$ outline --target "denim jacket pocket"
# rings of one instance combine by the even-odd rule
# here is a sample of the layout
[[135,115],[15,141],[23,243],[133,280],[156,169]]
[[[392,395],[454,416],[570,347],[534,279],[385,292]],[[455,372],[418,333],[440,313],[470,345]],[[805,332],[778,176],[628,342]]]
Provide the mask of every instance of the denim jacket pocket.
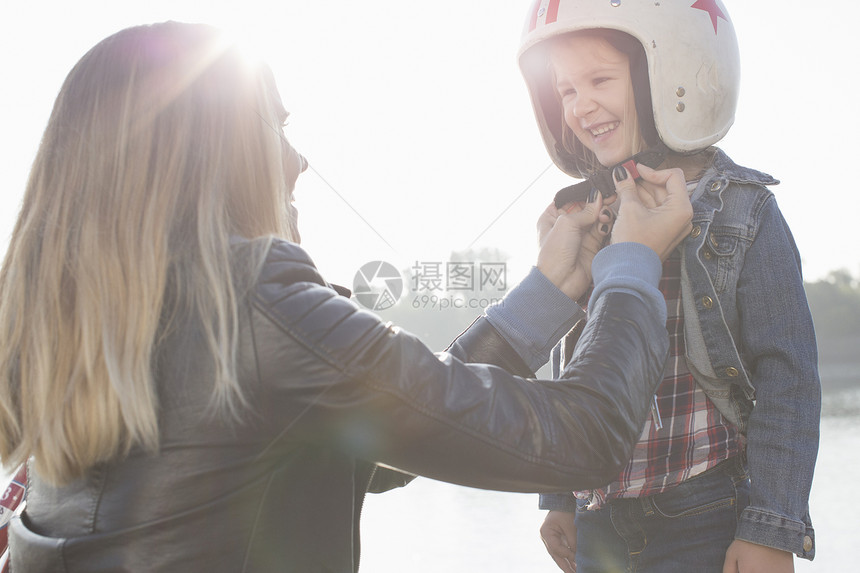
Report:
[[718,295],[722,294],[735,283],[739,271],[738,266],[741,239],[737,231],[727,227],[713,227],[709,233],[700,250],[700,257],[712,280],[715,291]]

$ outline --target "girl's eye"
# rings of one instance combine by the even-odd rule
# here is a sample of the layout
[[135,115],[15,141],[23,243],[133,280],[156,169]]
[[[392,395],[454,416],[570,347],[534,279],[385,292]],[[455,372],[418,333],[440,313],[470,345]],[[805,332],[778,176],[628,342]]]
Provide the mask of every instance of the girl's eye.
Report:
[[593,84],[595,85],[599,85],[606,82],[610,80],[610,78],[606,77],[600,77],[593,80]]

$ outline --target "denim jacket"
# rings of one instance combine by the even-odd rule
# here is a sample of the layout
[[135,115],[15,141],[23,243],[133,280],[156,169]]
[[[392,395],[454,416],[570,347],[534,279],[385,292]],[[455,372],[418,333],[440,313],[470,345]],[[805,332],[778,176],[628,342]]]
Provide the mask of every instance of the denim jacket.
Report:
[[[815,336],[802,282],[800,258],[790,231],[766,185],[779,183],[769,175],[739,166],[717,149],[712,163],[693,192],[693,231],[682,244],[682,295],[688,365],[697,382],[723,414],[744,433],[751,484],[751,501],[740,517],[735,538],[792,552],[809,560],[815,556],[815,538],[807,507],[819,440],[820,394]],[[541,508],[571,510],[576,506],[572,494],[542,496]],[[510,317],[487,315],[498,324],[514,322]],[[526,319],[521,326],[526,332],[535,329]],[[511,346],[521,350],[514,339]],[[560,353],[553,351],[554,362]],[[501,315],[506,309],[493,310]]]
[[683,243],[681,283],[688,365],[696,380],[720,411],[746,435],[746,449],[751,481],[751,501],[740,517],[736,538],[785,550],[809,559],[814,558],[814,533],[809,516],[808,501],[818,447],[821,396],[815,335],[802,281],[800,259],[792,235],[766,185],[779,183],[770,176],[735,164],[718,149],[711,168],[706,171],[692,197],[694,212],[692,233]]

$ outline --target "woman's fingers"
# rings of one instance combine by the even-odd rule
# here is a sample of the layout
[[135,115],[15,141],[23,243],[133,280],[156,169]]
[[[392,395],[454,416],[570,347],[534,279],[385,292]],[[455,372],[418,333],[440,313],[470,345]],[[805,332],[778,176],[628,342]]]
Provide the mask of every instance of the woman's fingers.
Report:
[[618,165],[613,170],[612,174],[617,194],[619,199],[623,204],[625,200],[634,200],[641,203],[636,187],[636,183],[631,175],[623,165]]
[[550,203],[541,215],[540,215],[536,225],[538,236],[538,246],[542,245],[547,235],[554,225],[558,217],[558,210],[553,203]]
[[618,218],[613,231],[612,242],[632,241],[641,243],[653,249],[664,260],[687,234],[691,226],[692,210],[683,174],[680,170],[674,169],[656,171],[645,166],[637,166],[642,183],[637,185],[625,168],[616,168],[613,173],[616,183],[616,187],[621,203]]
[[614,211],[608,207],[604,207],[600,212],[595,230],[600,236],[606,236],[610,234],[616,217]]
[[567,223],[577,228],[583,234],[599,220],[602,212],[602,198],[601,193],[594,191],[586,203],[570,203],[566,205],[558,211],[558,217],[565,219]]
[[688,235],[692,228],[692,207],[683,170],[676,168],[657,171],[646,167],[641,172],[643,178],[647,178],[661,189],[663,198],[660,202],[661,207],[676,214],[680,220],[687,223],[679,227],[677,236],[669,248],[669,253]]
[[545,230],[538,256],[537,267],[550,281],[574,300],[583,294],[588,285],[583,279],[584,274],[581,268],[580,255],[584,247],[589,253],[595,249],[592,233],[602,212],[602,202],[599,192],[588,203],[575,205],[567,210],[563,209],[557,210],[553,207],[547,209],[539,222],[539,228]]
[[668,198],[672,191],[686,193],[686,183],[682,169],[677,168],[661,170],[658,171],[644,165],[638,165],[639,174],[642,180],[641,187],[652,196],[657,205],[663,204]]

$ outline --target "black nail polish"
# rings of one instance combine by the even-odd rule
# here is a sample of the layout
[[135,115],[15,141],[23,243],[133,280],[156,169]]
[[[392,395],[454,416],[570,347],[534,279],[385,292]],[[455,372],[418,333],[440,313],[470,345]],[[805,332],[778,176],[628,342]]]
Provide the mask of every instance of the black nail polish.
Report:
[[624,181],[627,177],[627,173],[624,167],[618,164],[613,170],[613,175],[616,181],[619,182]]
[[606,208],[601,211],[601,212],[603,215],[611,219],[613,215],[611,210],[607,208]]
[[592,203],[596,201],[598,192],[597,188],[592,187],[592,188],[588,196],[587,201],[588,203]]
[[610,232],[609,231],[609,227],[608,224],[602,224],[600,228],[601,232],[606,233]]

